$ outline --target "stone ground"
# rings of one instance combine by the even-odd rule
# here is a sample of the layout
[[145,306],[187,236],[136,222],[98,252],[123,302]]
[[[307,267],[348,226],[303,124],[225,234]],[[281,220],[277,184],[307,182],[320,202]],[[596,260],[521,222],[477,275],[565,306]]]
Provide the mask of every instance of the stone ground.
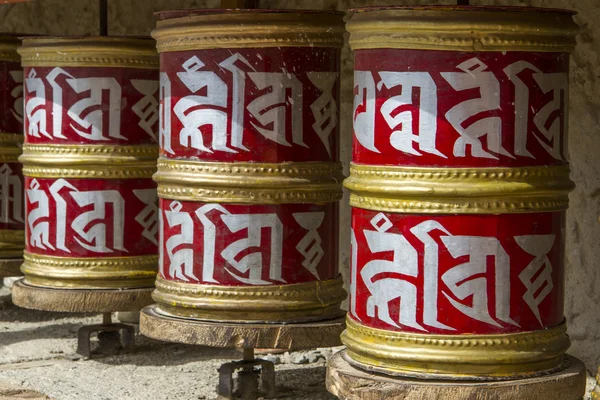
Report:
[[[20,309],[11,303],[9,290],[3,287],[0,291],[0,400],[34,399],[79,400],[83,399],[104,400],[126,399],[131,400],[167,399],[172,400],[203,400],[216,399],[217,368],[223,363],[241,358],[241,354],[236,351],[161,342],[137,335],[136,340],[136,353],[125,355],[86,359],[75,353],[77,331],[80,326],[102,322],[100,315],[54,313]],[[332,400],[336,398],[327,392],[324,385],[326,358],[339,349],[320,349],[306,352],[298,352],[263,356],[276,363],[277,399],[316,400]],[[588,384],[588,392],[592,391],[595,385],[591,375]]]
[[[241,354],[235,351],[160,342],[140,336],[136,337],[136,352],[132,354],[99,358],[85,359],[75,353],[77,329],[82,325],[102,322],[100,315],[55,313],[21,309],[11,304],[9,291],[3,287],[0,291],[0,400],[8,399],[113,400],[119,399],[140,400],[158,399],[181,400],[201,400],[216,399],[217,368],[223,363],[241,358]],[[336,398],[326,391],[324,386],[326,357],[332,353],[332,349],[321,349],[316,351],[290,353],[266,356],[276,363],[277,398],[304,400],[327,400]]]

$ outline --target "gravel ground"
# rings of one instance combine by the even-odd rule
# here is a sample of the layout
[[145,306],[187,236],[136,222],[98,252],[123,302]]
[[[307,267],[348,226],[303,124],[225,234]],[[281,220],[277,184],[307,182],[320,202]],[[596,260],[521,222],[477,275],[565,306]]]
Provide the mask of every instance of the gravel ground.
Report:
[[[225,362],[241,359],[241,354],[234,350],[185,345],[162,342],[136,335],[136,353],[117,356],[86,359],[75,353],[77,331],[80,326],[102,322],[100,315],[56,313],[20,309],[12,304],[9,291],[5,288],[0,288],[0,400],[15,400],[19,399],[90,400],[202,400],[217,399],[216,388],[218,377],[218,367]],[[276,363],[277,399],[316,400],[333,400],[337,398],[327,392],[324,385],[326,359],[338,349],[319,349],[310,351],[260,356]],[[589,375],[587,392],[592,392],[596,381]],[[592,399],[589,394],[583,400]]]
[[[181,400],[216,399],[217,368],[223,363],[241,358],[241,354],[234,350],[220,349],[160,342],[136,335],[136,352],[132,354],[99,358],[85,359],[75,353],[77,329],[83,324],[101,323],[101,316],[90,314],[73,314],[44,312],[21,309],[11,303],[8,290],[4,288],[0,292],[0,399],[42,399],[79,400],[83,399],[104,400],[125,399],[138,400],[158,399]],[[331,348],[309,351],[265,356],[276,363],[277,398],[311,400],[336,399],[326,391],[324,386],[326,358],[333,352]]]

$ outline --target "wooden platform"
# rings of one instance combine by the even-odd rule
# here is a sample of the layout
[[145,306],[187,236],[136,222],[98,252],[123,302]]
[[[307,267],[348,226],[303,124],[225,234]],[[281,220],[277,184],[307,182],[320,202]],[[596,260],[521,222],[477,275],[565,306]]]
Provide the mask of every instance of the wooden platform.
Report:
[[584,363],[575,358],[566,356],[566,370],[540,377],[508,381],[484,382],[436,380],[421,380],[380,375],[354,368],[346,361],[345,350],[334,355],[329,361],[326,380],[327,389],[341,400],[417,400],[432,399],[455,400],[581,400],[584,394],[586,376]]
[[340,336],[345,327],[345,318],[319,322],[292,324],[219,323],[173,317],[161,312],[157,305],[147,306],[142,310],[140,320],[140,331],[143,335],[159,340],[197,345],[226,348],[258,348],[281,349],[308,349],[320,347],[329,347],[341,345]]
[[151,295],[154,288],[128,289],[65,289],[49,288],[30,285],[22,279],[14,283],[12,290],[12,299],[14,304],[20,307],[40,310],[62,312],[91,312],[104,313],[122,311],[138,311],[153,302]]

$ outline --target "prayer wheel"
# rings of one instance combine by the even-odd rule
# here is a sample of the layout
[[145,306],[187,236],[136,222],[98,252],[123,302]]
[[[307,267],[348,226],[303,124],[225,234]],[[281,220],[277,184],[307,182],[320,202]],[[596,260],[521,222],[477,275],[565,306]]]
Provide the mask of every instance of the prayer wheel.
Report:
[[350,310],[342,340],[347,347],[345,360],[355,368],[391,375],[426,379],[483,380],[522,379],[561,371],[573,363],[563,355],[570,345],[563,314],[565,214],[573,184],[569,178],[566,146],[568,123],[569,53],[573,50],[578,29],[570,11],[524,7],[415,6],[357,9],[349,23],[350,45],[355,54],[353,129],[353,160],[345,187],[349,189],[352,214]]
[[153,41],[149,39],[102,37],[65,37],[61,38],[26,38],[20,50],[25,77],[25,142],[21,158],[26,190],[26,246],[22,271],[25,276],[12,293],[15,303],[24,307],[70,311],[110,311],[139,309],[149,303],[158,264],[158,210],[156,185],[151,178],[156,169],[158,121],[158,60]]
[[340,303],[346,296],[338,270],[338,201],[341,197],[341,165],[338,159],[340,51],[343,41],[342,14],[337,12],[258,10],[198,10],[159,13],[159,21],[152,35],[156,39],[161,62],[160,83],[160,156],[155,180],[158,184],[160,217],[159,272],[153,297],[157,303],[157,312],[170,316],[222,322],[288,323],[326,320],[341,316]]
[[21,153],[21,145],[23,141],[23,74],[17,49],[21,41],[15,36],[0,36],[0,100],[0,264],[0,278],[21,275],[19,268],[23,260],[24,234],[23,178],[18,157]]

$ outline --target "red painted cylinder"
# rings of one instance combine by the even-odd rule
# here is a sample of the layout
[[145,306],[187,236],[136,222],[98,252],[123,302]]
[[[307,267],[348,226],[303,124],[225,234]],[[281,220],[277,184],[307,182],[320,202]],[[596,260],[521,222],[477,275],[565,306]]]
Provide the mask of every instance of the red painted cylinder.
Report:
[[568,11],[523,8],[438,6],[358,9],[348,25],[351,46],[355,52],[353,165],[345,186],[351,190],[352,222],[351,304],[346,332],[342,336],[352,364],[393,374],[433,378],[437,377],[502,379],[532,375],[559,368],[569,343],[564,322],[564,224],[569,192],[572,188],[566,156],[569,56],[577,29]]
[[120,289],[152,287],[157,267],[158,219],[156,185],[150,178],[156,169],[158,121],[158,87],[157,56],[151,40],[101,37],[79,38],[26,38],[19,50],[24,67],[25,127],[25,142],[20,160],[24,166],[26,193],[26,247],[22,269],[26,284],[43,287],[73,289]]
[[0,277],[20,276],[20,269],[24,244],[23,178],[21,165],[18,161],[18,157],[21,153],[21,145],[23,141],[23,74],[17,49],[21,41],[15,36],[0,36],[0,100]]
[[339,305],[345,296],[338,270],[338,216],[337,201],[341,196],[341,167],[338,156],[340,48],[342,44],[342,14],[334,12],[247,10],[203,10],[160,13],[155,36],[161,56],[161,154],[155,179],[159,185],[160,209],[162,221],[160,252],[161,267],[154,297],[161,311],[172,315],[210,320],[244,322],[297,322],[332,318],[340,315]]

